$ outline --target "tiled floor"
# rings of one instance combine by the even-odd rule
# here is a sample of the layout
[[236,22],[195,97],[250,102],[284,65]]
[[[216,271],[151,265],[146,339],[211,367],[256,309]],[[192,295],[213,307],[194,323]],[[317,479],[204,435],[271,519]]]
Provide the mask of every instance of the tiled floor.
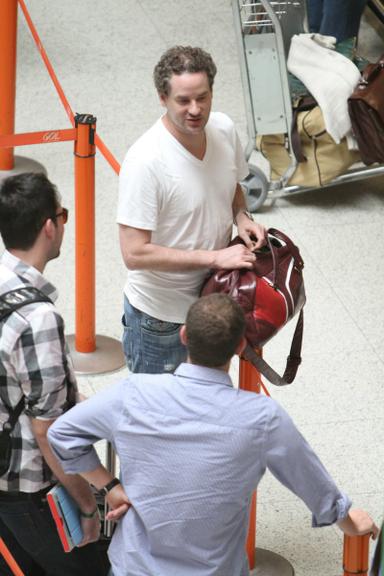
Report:
[[[304,258],[307,295],[303,362],[294,385],[283,389],[269,387],[271,394],[285,406],[339,484],[353,499],[355,506],[367,508],[378,522],[382,520],[384,508],[384,357],[383,339],[384,308],[381,304],[384,250],[384,181],[383,177],[279,200],[273,207],[265,206],[257,216],[265,225],[280,228],[288,233],[300,247]],[[97,115],[98,132],[120,162],[128,146],[158,117],[160,109],[151,80],[152,70],[160,54],[172,44],[199,44],[212,53],[219,70],[215,87],[214,108],[228,113],[236,122],[242,141],[246,143],[246,123],[230,1],[205,0],[115,0],[109,3],[98,0],[25,0],[69,102],[75,111]],[[311,529],[309,511],[268,474],[261,484],[258,496],[258,546],[280,553],[293,563],[296,576],[338,576],[342,574],[342,534],[337,528]],[[97,236],[97,333],[120,338],[120,320],[125,271],[120,257],[115,219],[118,178],[99,154],[97,160],[96,222]],[[19,25],[17,107],[17,132],[71,127],[21,16]],[[18,149],[18,154],[35,158],[46,166],[50,178],[60,187],[64,204],[70,208],[70,218],[61,258],[47,266],[47,276],[58,286],[61,295],[59,306],[66,320],[68,334],[74,331],[74,217],[73,148],[71,142]],[[289,326],[265,348],[265,357],[280,368],[287,354],[293,326]],[[366,55],[374,58],[384,51],[382,38],[365,22],[360,39]],[[90,394],[127,373],[123,370],[119,373],[80,378],[81,389]]]

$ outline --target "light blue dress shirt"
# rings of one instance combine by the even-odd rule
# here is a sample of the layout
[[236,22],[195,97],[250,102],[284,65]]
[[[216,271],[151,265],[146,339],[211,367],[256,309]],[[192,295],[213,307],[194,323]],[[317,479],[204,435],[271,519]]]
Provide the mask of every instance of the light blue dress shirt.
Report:
[[92,444],[103,437],[112,443],[120,459],[121,481],[133,506],[118,524],[109,550],[114,576],[245,576],[249,574],[245,548],[250,498],[267,468],[286,486],[300,497],[312,512],[314,526],[328,525],[346,516],[351,503],[339,490],[315,454],[296,428],[287,413],[271,398],[235,389],[227,372],[183,363],[174,374],[154,375],[135,374],[76,406],[57,420],[49,430],[48,437],[65,471],[71,473],[94,470],[100,463]]

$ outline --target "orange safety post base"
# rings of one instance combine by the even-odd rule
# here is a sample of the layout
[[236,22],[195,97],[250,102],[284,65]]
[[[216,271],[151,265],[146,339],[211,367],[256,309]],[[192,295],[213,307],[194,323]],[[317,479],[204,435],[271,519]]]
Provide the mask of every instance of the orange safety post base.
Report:
[[369,546],[370,534],[362,536],[344,536],[343,571],[344,569],[343,576],[354,576],[358,574],[361,576],[368,576],[369,564]]
[[0,536],[0,555],[2,555],[5,561],[8,565],[14,576],[24,576],[24,574],[10,552],[3,539]]

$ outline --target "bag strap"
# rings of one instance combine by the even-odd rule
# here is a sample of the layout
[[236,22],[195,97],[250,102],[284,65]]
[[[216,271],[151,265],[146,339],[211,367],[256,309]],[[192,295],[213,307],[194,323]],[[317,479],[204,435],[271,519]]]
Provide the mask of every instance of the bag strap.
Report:
[[[39,302],[48,302],[52,303],[51,299],[38,289],[31,286],[26,286],[21,288],[6,292],[0,296],[0,322],[2,322],[15,311],[28,304]],[[10,415],[8,420],[3,425],[3,431],[9,435],[12,431],[25,405],[24,395],[22,396],[15,408],[11,409],[3,402],[4,406]]]
[[48,302],[52,303],[51,299],[38,289],[30,285],[4,293],[0,297],[0,322],[2,321],[16,310],[28,304],[39,302]]
[[6,407],[10,415],[8,420],[3,425],[3,431],[8,435],[10,435],[19,417],[25,406],[25,400],[23,395],[13,410]]
[[254,367],[272,383],[277,386],[284,386],[292,383],[295,378],[298,368],[301,362],[301,354],[303,330],[304,319],[303,308],[300,312],[292,340],[290,353],[287,359],[286,367],[283,376],[280,376],[248,343],[243,353],[244,358],[250,362]]
[[299,135],[297,122],[299,113],[305,111],[309,111],[313,109],[317,104],[316,100],[311,96],[306,96],[299,99],[297,106],[293,106],[293,112],[291,130],[291,136],[292,150],[296,159],[299,163],[306,162],[307,159],[302,150],[300,135]]

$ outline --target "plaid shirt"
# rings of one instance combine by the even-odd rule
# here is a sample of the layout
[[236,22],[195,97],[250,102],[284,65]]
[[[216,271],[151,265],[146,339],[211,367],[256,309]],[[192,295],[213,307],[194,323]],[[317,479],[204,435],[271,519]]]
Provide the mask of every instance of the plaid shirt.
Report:
[[[25,398],[25,407],[12,433],[13,446],[10,470],[0,478],[0,491],[11,491],[35,492],[52,484],[53,475],[43,459],[31,429],[29,417],[41,419],[55,419],[63,413],[68,406],[68,402],[73,403],[77,390],[75,378],[64,335],[64,322],[53,303],[40,302],[26,305],[13,313],[0,323],[0,428],[9,416],[5,405],[14,409],[23,394]],[[5,251],[0,260],[0,294],[25,286],[32,286],[38,288],[54,302],[57,298],[56,289],[46,281],[39,271]]]

